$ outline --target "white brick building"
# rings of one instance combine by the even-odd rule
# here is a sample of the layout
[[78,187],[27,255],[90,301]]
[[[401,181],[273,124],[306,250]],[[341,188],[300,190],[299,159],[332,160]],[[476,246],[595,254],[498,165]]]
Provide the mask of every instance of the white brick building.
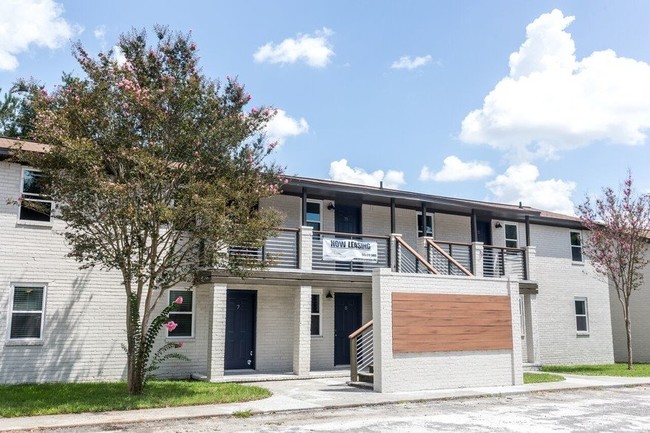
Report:
[[[578,220],[534,209],[293,177],[281,194],[260,203],[280,210],[286,215],[276,238],[269,239],[264,250],[252,252],[270,261],[270,268],[243,280],[218,270],[203,271],[183,314],[180,338],[161,332],[160,341],[184,341],[183,351],[192,361],[166,364],[160,374],[184,378],[195,372],[216,381],[228,374],[249,370],[261,373],[293,373],[305,377],[312,371],[346,368],[351,362],[349,334],[372,319],[377,282],[373,285],[373,269],[391,268],[391,281],[402,281],[409,286],[413,273],[455,275],[451,277],[431,275],[418,277],[473,287],[476,294],[484,284],[493,291],[506,291],[508,277],[518,284],[519,300],[512,312],[517,342],[498,359],[517,359],[515,372],[524,364],[581,364],[614,362],[608,286],[581,256],[580,244],[581,228]],[[57,381],[110,380],[125,378],[125,355],[120,345],[125,341],[124,291],[118,274],[80,270],[76,261],[66,257],[67,249],[62,235],[64,223],[47,215],[30,215],[5,199],[39,199],[32,180],[34,173],[21,165],[3,160],[0,155],[0,312],[0,372],[1,383]],[[376,248],[376,256],[365,263],[324,252],[327,239],[351,240],[361,248]],[[465,360],[479,369],[486,353],[467,353]],[[503,368],[492,377],[509,376]]]

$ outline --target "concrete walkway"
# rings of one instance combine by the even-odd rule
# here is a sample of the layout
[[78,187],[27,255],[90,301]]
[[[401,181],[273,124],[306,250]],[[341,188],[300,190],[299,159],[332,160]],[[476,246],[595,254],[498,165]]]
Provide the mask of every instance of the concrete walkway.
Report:
[[470,388],[396,393],[376,393],[372,391],[347,386],[344,378],[324,378],[284,381],[267,381],[257,384],[273,391],[273,396],[267,399],[243,403],[224,404],[92,413],[8,418],[0,418],[0,431],[32,430],[42,428],[64,428],[105,424],[115,424],[203,417],[228,416],[239,411],[250,411],[254,413],[263,413],[363,406],[396,403],[456,399],[473,397],[500,396],[545,391],[555,391],[590,388],[650,385],[650,377],[615,377],[565,375],[566,381],[515,386]]

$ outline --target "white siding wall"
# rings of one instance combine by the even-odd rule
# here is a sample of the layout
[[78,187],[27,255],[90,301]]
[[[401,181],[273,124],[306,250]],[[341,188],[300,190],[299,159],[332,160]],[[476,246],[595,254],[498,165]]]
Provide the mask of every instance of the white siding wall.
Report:
[[[532,264],[532,279],[538,282],[537,309],[541,364],[601,364],[613,362],[612,333],[610,314],[608,285],[594,270],[588,263],[572,263],[569,229],[531,224],[531,243],[536,246],[537,253]],[[584,297],[588,298],[589,328],[589,335],[578,335],[576,329],[574,297]]]
[[[19,198],[21,171],[20,165],[0,161],[0,383],[21,382],[99,380],[118,379],[124,377],[126,356],[120,345],[125,341],[125,294],[119,274],[78,269],[78,262],[65,257],[68,250],[61,233],[65,225],[60,221],[54,221],[53,227],[17,225],[18,207],[6,204],[6,198]],[[8,345],[8,314],[11,304],[10,283],[31,283],[48,284],[45,305],[45,319],[42,345]]]
[[[650,363],[650,265],[644,269],[644,282],[642,286],[632,294],[630,302],[630,316],[632,327],[632,347],[633,361],[637,362]],[[623,318],[622,307],[619,301],[615,290],[612,285],[610,288],[610,297],[614,351],[615,358],[617,362],[627,362],[627,347],[625,326]],[[650,259],[650,250],[646,254]]]
[[471,218],[469,217],[454,215],[439,213],[435,213],[434,220],[434,238],[437,240],[453,242],[460,242],[467,243],[471,242]]

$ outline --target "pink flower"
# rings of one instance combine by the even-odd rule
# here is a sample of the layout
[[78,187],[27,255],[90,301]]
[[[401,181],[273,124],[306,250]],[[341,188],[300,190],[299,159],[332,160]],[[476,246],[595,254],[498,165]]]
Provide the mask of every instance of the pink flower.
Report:
[[184,346],[184,342],[180,342],[176,343],[176,348],[182,348]]
[[182,296],[178,296],[174,301],[175,304],[182,304],[183,302],[183,298]]
[[173,321],[166,322],[164,326],[167,327],[168,332],[172,332],[176,329],[178,325]]

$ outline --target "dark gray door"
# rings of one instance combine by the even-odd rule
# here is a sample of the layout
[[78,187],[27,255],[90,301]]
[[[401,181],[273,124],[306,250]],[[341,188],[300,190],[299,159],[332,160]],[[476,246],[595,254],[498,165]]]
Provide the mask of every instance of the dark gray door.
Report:
[[343,233],[352,233],[356,234],[361,233],[361,210],[359,207],[337,204],[335,208],[335,231]]
[[[491,225],[491,221],[487,220],[477,220],[477,238],[478,242],[483,242],[484,245],[492,245]],[[495,261],[497,258],[495,251],[491,249],[485,249],[483,256],[483,275],[489,277],[493,277],[495,272]]]
[[362,295],[359,293],[336,293],[335,296],[335,365],[345,365],[350,364],[350,350],[349,335],[361,327],[361,315]]
[[255,355],[254,351],[255,345],[256,301],[256,291],[242,290],[227,290],[226,321],[225,355],[224,366],[225,369],[255,369]]

